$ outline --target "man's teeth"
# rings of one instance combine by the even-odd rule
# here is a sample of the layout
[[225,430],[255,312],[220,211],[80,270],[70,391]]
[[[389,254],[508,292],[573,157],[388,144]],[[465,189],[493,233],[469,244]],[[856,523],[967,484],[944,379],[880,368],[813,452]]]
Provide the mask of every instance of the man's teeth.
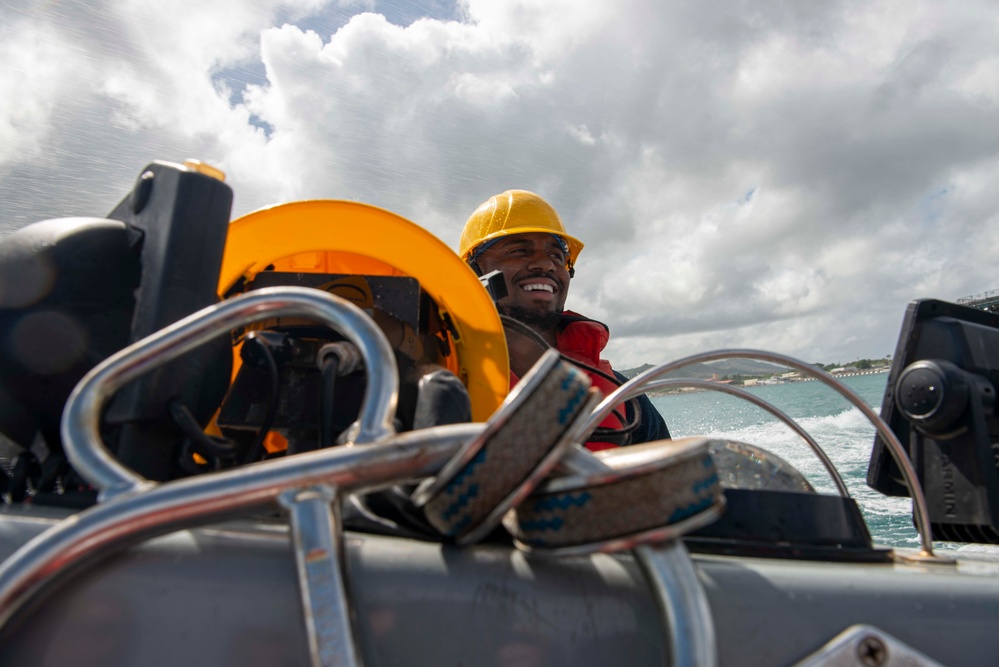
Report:
[[522,289],[526,291],[546,291],[550,293],[555,292],[552,286],[548,284],[529,284],[523,286]]

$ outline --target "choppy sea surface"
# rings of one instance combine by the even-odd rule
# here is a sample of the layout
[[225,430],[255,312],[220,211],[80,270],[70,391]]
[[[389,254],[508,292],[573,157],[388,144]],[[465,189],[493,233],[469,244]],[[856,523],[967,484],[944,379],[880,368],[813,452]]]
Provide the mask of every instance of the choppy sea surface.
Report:
[[[824,449],[839,471],[851,495],[859,504],[875,544],[897,547],[919,547],[918,536],[912,522],[911,499],[884,496],[867,486],[865,477],[876,431],[863,413],[830,387],[817,380],[749,388],[745,389],[779,408],[798,423]],[[762,447],[776,454],[797,468],[820,493],[837,494],[836,488],[827,471],[806,443],[789,428],[768,413],[744,400],[720,392],[700,391],[652,397],[652,401],[664,416],[673,437],[708,436],[737,440]],[[843,382],[878,413],[889,374],[877,373],[843,378]]]

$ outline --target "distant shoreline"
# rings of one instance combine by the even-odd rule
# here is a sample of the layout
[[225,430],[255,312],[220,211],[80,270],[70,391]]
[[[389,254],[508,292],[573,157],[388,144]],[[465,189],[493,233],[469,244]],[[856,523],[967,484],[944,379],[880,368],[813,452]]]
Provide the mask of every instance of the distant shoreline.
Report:
[[[849,377],[878,374],[887,373],[891,370],[883,367],[883,369],[875,369],[855,372],[834,374],[833,377],[838,378],[845,377]],[[813,381],[817,378],[809,377],[795,381]]]
[[[651,397],[703,392],[712,390],[699,387],[669,387],[671,388],[658,389],[647,392],[647,395]],[[776,382],[755,384],[751,385],[739,385],[727,384],[745,390],[764,387],[792,384],[800,382],[805,382],[816,381],[818,378],[810,377],[803,377],[801,378],[786,378]],[[890,369],[886,368],[878,368],[869,370],[831,374],[833,378],[841,378],[861,376],[889,373]]]

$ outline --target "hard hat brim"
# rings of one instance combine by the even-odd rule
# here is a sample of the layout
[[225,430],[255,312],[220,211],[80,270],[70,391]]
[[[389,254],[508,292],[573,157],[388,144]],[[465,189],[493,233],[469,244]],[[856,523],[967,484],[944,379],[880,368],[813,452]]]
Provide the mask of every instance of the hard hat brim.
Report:
[[584,247],[582,242],[568,234],[555,232],[548,228],[540,227],[518,227],[511,229],[503,229],[495,231],[481,238],[478,243],[468,249],[462,256],[463,260],[468,261],[482,245],[504,237],[530,233],[547,233],[562,238],[568,246],[568,266],[574,266],[579,254]]

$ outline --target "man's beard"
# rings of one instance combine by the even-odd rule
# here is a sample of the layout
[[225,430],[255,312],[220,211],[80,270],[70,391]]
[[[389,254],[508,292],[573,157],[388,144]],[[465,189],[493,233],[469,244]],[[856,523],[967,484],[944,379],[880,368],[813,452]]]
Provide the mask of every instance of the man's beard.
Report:
[[562,316],[561,312],[547,311],[539,311],[526,308],[522,306],[504,304],[500,303],[497,306],[500,313],[517,320],[525,324],[536,331],[541,332],[554,330],[560,321]]

